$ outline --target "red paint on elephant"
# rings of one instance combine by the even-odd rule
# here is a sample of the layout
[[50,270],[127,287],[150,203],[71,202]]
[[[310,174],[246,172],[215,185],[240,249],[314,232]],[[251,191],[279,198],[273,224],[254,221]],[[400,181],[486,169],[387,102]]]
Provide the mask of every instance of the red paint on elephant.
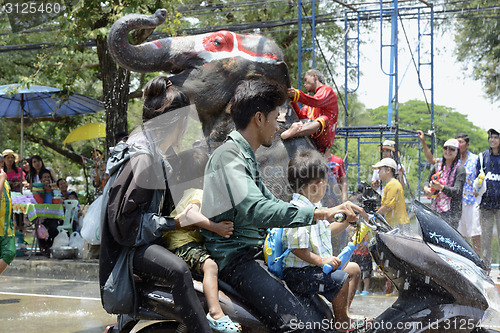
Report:
[[215,33],[207,34],[203,39],[203,45],[206,50],[212,52],[231,52],[234,47],[234,38],[232,33],[228,31],[220,31]]
[[237,34],[227,31],[220,31],[208,34],[203,37],[203,46],[206,51],[217,53],[220,52],[227,52],[232,54],[232,56],[236,56],[239,51],[251,57],[261,57],[274,60],[278,60],[276,54],[272,54],[258,53],[253,52],[244,48],[243,43],[243,37],[248,38],[259,38],[262,36],[245,36]]

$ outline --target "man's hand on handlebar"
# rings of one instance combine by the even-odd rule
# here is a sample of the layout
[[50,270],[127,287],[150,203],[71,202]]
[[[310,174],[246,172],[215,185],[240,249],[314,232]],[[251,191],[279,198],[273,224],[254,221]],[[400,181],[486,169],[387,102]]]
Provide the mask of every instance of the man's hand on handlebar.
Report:
[[345,214],[345,219],[348,223],[355,222],[358,220],[357,214],[359,214],[366,220],[368,219],[368,215],[366,213],[363,208],[349,201],[347,201],[339,205],[334,207],[321,209],[316,209],[314,215],[314,220],[319,220],[324,219],[330,221],[335,221],[335,215],[341,213]]

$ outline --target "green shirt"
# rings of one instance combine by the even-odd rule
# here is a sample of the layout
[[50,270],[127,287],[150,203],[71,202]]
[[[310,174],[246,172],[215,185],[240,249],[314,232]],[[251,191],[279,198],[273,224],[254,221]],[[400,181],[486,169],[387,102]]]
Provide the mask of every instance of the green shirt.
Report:
[[254,153],[250,145],[239,132],[234,131],[229,134],[228,139],[225,143],[214,151],[207,164],[205,171],[202,213],[213,221],[218,222],[225,220],[233,221],[234,225],[233,235],[227,239],[202,228],[201,232],[205,238],[205,244],[212,257],[217,263],[220,270],[225,267],[232,257],[245,248],[251,246],[262,247],[266,236],[265,228],[282,227],[296,227],[313,224],[314,207],[298,207],[275,198],[262,181]]

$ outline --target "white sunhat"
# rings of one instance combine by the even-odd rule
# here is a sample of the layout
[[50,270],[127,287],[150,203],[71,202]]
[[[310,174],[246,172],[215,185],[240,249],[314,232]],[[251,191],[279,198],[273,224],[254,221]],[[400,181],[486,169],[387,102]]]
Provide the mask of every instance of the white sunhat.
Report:
[[495,128],[491,128],[487,131],[489,135],[491,132],[496,132],[499,136],[500,134],[500,128],[496,127]]
[[397,165],[394,159],[390,158],[384,158],[374,165],[372,165],[372,168],[377,169],[378,169],[384,166],[392,168],[395,170],[397,170]]
[[458,149],[460,149],[460,144],[458,140],[456,139],[449,139],[444,143],[443,147],[452,147]]

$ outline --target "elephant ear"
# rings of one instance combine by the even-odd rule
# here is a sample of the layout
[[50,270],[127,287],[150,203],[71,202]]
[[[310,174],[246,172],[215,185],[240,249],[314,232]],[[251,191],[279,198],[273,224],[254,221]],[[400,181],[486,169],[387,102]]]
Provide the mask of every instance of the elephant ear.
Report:
[[291,82],[290,80],[288,68],[285,62],[279,62],[278,65],[281,69],[283,73],[283,78],[284,82],[281,82],[281,85],[283,85],[287,88],[290,88],[291,86]]

